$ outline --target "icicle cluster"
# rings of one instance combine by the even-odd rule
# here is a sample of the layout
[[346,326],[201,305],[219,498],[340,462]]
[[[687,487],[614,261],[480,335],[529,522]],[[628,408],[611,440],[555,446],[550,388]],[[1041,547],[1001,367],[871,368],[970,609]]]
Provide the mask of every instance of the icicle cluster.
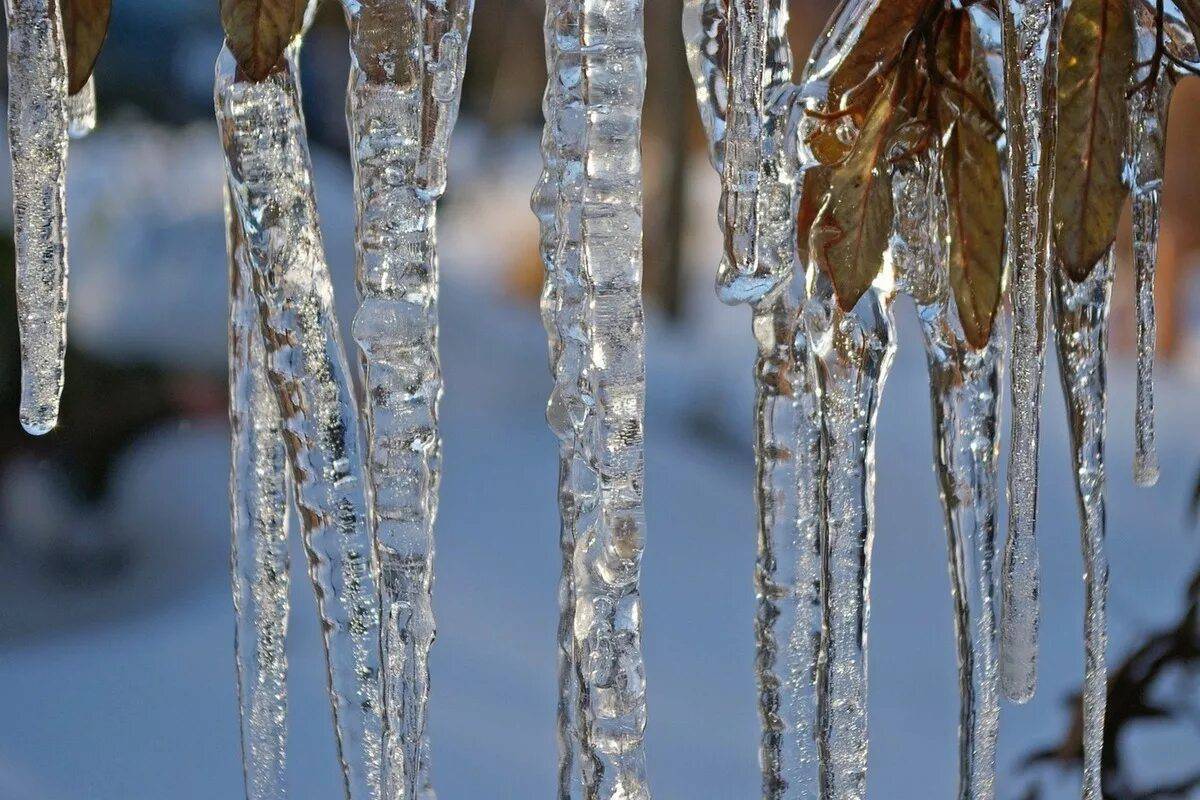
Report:
[[548,81],[545,97],[544,170],[531,203],[542,227],[541,247],[547,270],[542,309],[549,336],[554,387],[546,416],[561,442],[559,494],[564,573],[560,583],[561,619],[559,634],[559,796],[595,798],[649,800],[643,740],[646,715],[639,581],[645,530],[643,505],[644,325],[641,295],[641,242],[642,200],[640,134],[646,70],[642,3],[638,0],[553,0],[547,4],[545,30]]
[[443,4],[382,0],[346,3],[352,61],[346,110],[355,165],[357,280],[361,302],[352,327],[363,365],[371,523],[381,571],[382,635],[386,721],[387,797],[419,797],[431,790],[425,725],[429,689],[428,654],[436,633],[431,598],[441,444],[438,429],[438,405],[443,387],[437,346],[439,282],[436,243],[436,206],[445,188],[449,139],[457,116],[474,0],[458,0]]
[[[282,424],[312,581],[321,615],[338,746],[348,798],[379,798],[382,774],[378,574],[368,525],[362,477],[357,408],[333,307],[333,296],[312,190],[312,172],[299,100],[294,57],[289,55],[286,65],[260,82],[239,81],[233,57],[226,49],[217,64],[216,109],[224,149],[235,223],[240,226],[264,351],[266,374]],[[260,646],[271,631],[259,629]],[[251,763],[247,773],[263,768]]]

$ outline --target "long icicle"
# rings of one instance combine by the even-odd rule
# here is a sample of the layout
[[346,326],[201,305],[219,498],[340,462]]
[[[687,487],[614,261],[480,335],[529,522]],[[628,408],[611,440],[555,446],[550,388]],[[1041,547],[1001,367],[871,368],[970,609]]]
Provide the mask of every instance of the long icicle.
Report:
[[22,425],[30,434],[43,435],[56,426],[63,384],[66,330],[68,268],[65,193],[68,141],[66,49],[59,1],[55,0],[5,0],[8,35],[8,132],[12,162],[17,298],[21,353],[22,386],[19,417]]
[[377,572],[366,515],[356,406],[333,306],[333,294],[316,213],[311,167],[293,57],[260,83],[238,81],[233,56],[225,49],[218,60],[215,93],[217,115],[235,209],[245,237],[266,351],[270,383],[281,409],[311,576],[321,613],[339,755],[348,800],[375,800],[380,797],[382,732]]
[[576,601],[574,581],[574,553],[579,536],[593,525],[597,501],[597,475],[586,460],[588,449],[584,443],[589,416],[590,392],[582,380],[591,340],[584,322],[585,306],[577,233],[580,208],[577,195],[566,182],[565,175],[582,175],[585,146],[584,127],[573,123],[572,110],[583,106],[582,84],[578,79],[580,56],[575,39],[566,50],[561,48],[558,33],[560,10],[547,3],[545,18],[545,55],[548,67],[548,80],[543,101],[545,124],[542,139],[543,170],[530,202],[540,225],[540,252],[546,270],[541,302],[541,312],[549,343],[550,370],[554,381],[546,412],[547,422],[559,440],[559,469],[557,493],[560,516],[559,538],[561,565],[558,592],[556,737],[558,750],[557,797],[562,800],[580,797],[581,775],[576,771],[579,755],[579,690],[574,628]]
[[867,755],[867,641],[870,605],[870,559],[874,535],[875,425],[882,391],[895,351],[895,327],[892,315],[892,289],[871,287],[852,313],[840,310],[825,272],[814,270],[809,273],[809,298],[803,313],[812,360],[820,389],[822,443],[820,477],[822,495],[821,602],[823,617],[817,675],[818,697],[817,741],[820,764],[820,797],[824,800],[862,800],[866,795]]
[[[1132,205],[1132,228],[1136,283],[1137,355],[1134,480],[1140,487],[1157,484],[1159,469],[1155,443],[1154,372],[1156,341],[1155,306],[1155,274],[1157,263],[1168,112],[1176,78],[1168,62],[1160,61],[1156,80],[1132,92],[1129,99],[1130,124],[1129,171]],[[1146,65],[1133,74],[1135,85],[1149,78],[1154,58],[1166,45],[1163,28],[1156,17],[1165,13],[1162,0],[1156,0],[1156,13],[1139,2],[1135,4],[1138,39],[1137,61]]]
[[1057,325],[1057,349],[1071,433],[1074,474],[1081,521],[1081,540],[1086,588],[1085,617],[1085,673],[1083,693],[1083,774],[1082,797],[1086,800],[1102,800],[1101,772],[1107,685],[1106,658],[1107,632],[1106,609],[1108,566],[1105,554],[1104,447],[1106,420],[1106,364],[1108,321],[1115,260],[1112,248],[1086,279],[1076,284],[1059,269],[1054,270],[1053,304]]
[[[578,737],[584,798],[591,800],[649,800],[644,745],[646,711],[639,580],[645,533],[643,498],[644,468],[644,322],[641,295],[642,194],[640,149],[641,113],[645,87],[645,51],[641,0],[554,0],[547,8],[546,33],[556,38],[557,56],[548,65],[550,84],[563,79],[579,82],[578,102],[556,107],[546,121],[555,145],[567,151],[580,146],[576,170],[563,163],[557,221],[561,243],[553,263],[559,287],[576,280],[582,288],[584,360],[580,375],[587,416],[580,422],[583,461],[596,480],[596,504],[579,522],[573,557],[574,612],[573,629],[579,699]],[[547,102],[567,102],[550,87]],[[563,71],[572,62],[578,66],[572,75]],[[548,163],[562,154],[547,153]],[[592,477],[578,476],[586,486]]]
[[[752,327],[759,353],[755,368],[756,494],[758,545],[755,582],[758,603],[755,623],[756,663],[761,727],[760,758],[763,797],[778,800],[809,798],[816,793],[815,676],[820,623],[817,470],[820,446],[815,389],[808,358],[797,354],[808,346],[805,336],[796,337],[796,306],[788,287],[795,265],[795,216],[797,160],[794,119],[796,90],[791,81],[791,51],[786,37],[787,7],[778,2],[733,4],[731,10],[723,0],[689,0],[684,7],[682,27],[697,100],[709,140],[711,160],[723,177],[723,226],[727,244],[718,278],[718,293],[723,299],[750,302],[754,309]],[[726,127],[730,98],[738,109],[733,127]]]
[[229,375],[230,390],[232,559],[233,595],[236,619],[235,646],[240,708],[243,770],[247,800],[282,800],[287,797],[285,769],[287,736],[287,661],[286,644],[289,608],[288,501],[287,461],[279,405],[268,381],[266,359],[257,306],[253,298],[249,260],[241,230],[227,191],[226,204],[230,281]]
[[995,796],[995,764],[999,719],[994,592],[995,527],[998,510],[999,401],[1005,339],[1003,321],[998,320],[986,348],[975,350],[965,339],[951,304],[946,247],[947,223],[935,148],[905,169],[898,169],[895,185],[896,233],[891,251],[902,289],[914,298],[923,336],[930,381],[936,476],[945,519],[957,646],[960,707],[958,797],[962,800],[989,800]]
[[1024,703],[1033,697],[1037,680],[1037,642],[1039,622],[1039,563],[1035,536],[1038,484],[1038,442],[1049,302],[1049,214],[1053,170],[1058,40],[1063,0],[1001,0],[1001,14],[1010,188],[1008,236],[1013,314],[1011,357],[1013,414],[1008,477],[1009,518],[1002,577],[1000,644],[1000,688],[1009,699]]
[[457,114],[474,1],[464,0],[443,4],[413,0],[346,2],[352,55],[347,110],[355,173],[357,276],[360,304],[352,325],[364,378],[372,528],[381,572],[382,648],[384,661],[385,755],[385,796],[417,799],[431,792],[426,721],[429,686],[428,656],[436,631],[431,598],[441,450],[437,411],[443,385],[438,353],[438,306],[439,284],[436,237],[436,207],[445,187],[449,139]]

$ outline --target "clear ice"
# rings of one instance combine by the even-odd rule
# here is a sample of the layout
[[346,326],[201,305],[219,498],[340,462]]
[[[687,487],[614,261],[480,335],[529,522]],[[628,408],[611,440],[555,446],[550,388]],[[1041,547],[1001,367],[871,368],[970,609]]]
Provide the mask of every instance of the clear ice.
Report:
[[85,137],[95,129],[97,122],[97,102],[94,75],[88,80],[80,91],[73,95],[68,95],[66,102],[66,110],[68,122],[68,131],[70,138],[76,139]]
[[[583,798],[599,800],[649,800],[644,743],[646,709],[639,580],[645,533],[643,501],[644,321],[641,297],[642,251],[641,117],[646,65],[641,0],[554,0],[547,4],[545,27],[548,81],[545,99],[544,172],[534,193],[533,206],[542,224],[542,249],[548,271],[542,310],[548,326],[555,386],[548,407],[548,421],[561,440],[560,501],[564,563],[572,573],[560,585],[565,614],[571,605],[571,654],[560,653],[560,737],[572,737],[572,747],[560,747],[559,797],[571,796],[569,753],[577,746]],[[574,714],[563,708],[576,694]],[[563,678],[563,671],[574,667],[575,679]]]
[[67,285],[68,271],[65,192],[68,141],[67,64],[62,20],[56,0],[4,0],[8,32],[8,129],[12,166],[17,299],[21,354],[22,385],[19,417],[22,425],[30,434],[43,435],[56,426],[63,384],[66,341]]
[[1037,644],[1039,621],[1039,564],[1035,534],[1038,486],[1038,441],[1049,304],[1049,217],[1054,149],[1058,39],[1062,13],[1062,0],[1001,0],[1001,16],[1009,180],[1008,254],[1013,315],[1011,354],[1012,414],[1008,483],[1008,533],[1003,557],[1000,626],[1000,681],[1005,696],[1017,702],[1027,702],[1035,693],[1037,678]]
[[381,574],[382,648],[384,661],[385,757],[385,795],[417,799],[431,794],[426,726],[429,680],[428,655],[436,634],[431,598],[441,453],[437,409],[444,387],[438,353],[438,271],[435,210],[445,187],[449,139],[457,116],[474,0],[456,0],[446,3],[405,0],[372,0],[344,3],[351,34],[347,115],[355,175],[357,276],[360,304],[351,329],[360,352],[365,394],[370,517]]
[[234,209],[245,241],[271,388],[280,409],[300,520],[325,638],[330,692],[347,799],[372,800],[381,797],[382,731],[377,570],[366,513],[356,403],[334,312],[333,295],[318,222],[295,61],[290,53],[284,65],[261,82],[238,81],[233,55],[225,48],[216,65],[215,104]]
[[947,256],[947,214],[936,147],[898,170],[894,186],[896,225],[891,254],[902,290],[913,297],[922,330],[930,380],[934,437],[934,463],[946,525],[957,648],[960,704],[959,727],[959,799],[989,800],[995,796],[995,763],[1000,711],[997,671],[996,613],[994,599],[995,532],[998,509],[999,407],[1005,340],[1005,321],[998,318],[987,346],[977,351],[966,340],[951,297]]
[[1106,654],[1107,636],[1106,607],[1108,566],[1105,554],[1104,451],[1107,385],[1106,364],[1109,312],[1115,260],[1112,248],[1084,281],[1075,283],[1060,269],[1054,270],[1053,305],[1056,323],[1057,349],[1071,435],[1073,469],[1081,523],[1080,531],[1085,583],[1085,674],[1082,697],[1083,709],[1083,800],[1101,800],[1101,763],[1107,690]]
[[817,758],[814,732],[816,660],[820,628],[818,468],[820,453],[820,434],[815,387],[808,358],[797,354],[807,340],[796,338],[797,305],[790,287],[796,260],[795,227],[797,156],[795,119],[797,90],[793,84],[786,4],[690,0],[684,4],[682,28],[699,109],[709,141],[711,161],[722,176],[723,198],[719,216],[726,243],[718,275],[718,297],[752,305],[752,328],[758,352],[754,371],[757,535],[755,640],[761,738],[759,751],[763,798],[786,800],[815,796],[817,783]]
[[257,307],[251,286],[251,269],[239,222],[226,195],[230,281],[229,378],[230,390],[231,468],[230,486],[232,541],[231,558],[233,594],[236,619],[235,646],[240,707],[243,766],[247,800],[283,800],[287,795],[285,770],[287,735],[287,637],[289,606],[288,503],[289,486],[283,424],[276,397],[268,381],[266,357]]

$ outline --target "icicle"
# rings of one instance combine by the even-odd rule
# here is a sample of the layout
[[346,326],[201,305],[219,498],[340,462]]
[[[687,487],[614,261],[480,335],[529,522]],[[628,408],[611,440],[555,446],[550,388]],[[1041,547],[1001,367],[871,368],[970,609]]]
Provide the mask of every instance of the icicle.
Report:
[[1107,688],[1106,657],[1106,606],[1108,567],[1105,554],[1104,445],[1106,419],[1106,364],[1108,317],[1115,259],[1112,248],[1084,282],[1074,283],[1059,268],[1054,271],[1054,311],[1057,324],[1057,348],[1070,426],[1076,488],[1081,520],[1081,539],[1086,587],[1085,634],[1085,674],[1083,694],[1083,800],[1101,800],[1101,768]]
[[572,111],[583,106],[578,35],[567,38],[567,49],[559,48],[560,9],[547,3],[545,19],[545,52],[549,77],[543,101],[545,125],[542,141],[543,170],[530,204],[540,223],[540,252],[546,270],[540,308],[549,341],[550,368],[554,383],[546,413],[548,423],[560,441],[558,492],[561,560],[557,662],[558,688],[557,709],[558,799],[567,800],[580,796],[580,776],[575,769],[579,754],[579,688],[574,634],[575,596],[573,563],[577,540],[593,526],[597,501],[597,475],[585,459],[591,399],[583,374],[590,347],[590,336],[584,320],[585,300],[578,241],[567,233],[578,228],[578,193],[565,177],[583,175],[584,129]]
[[710,148],[710,160],[719,173],[723,174],[726,117],[728,106],[728,74],[729,60],[726,29],[728,0],[683,0],[682,29],[686,52],[700,114]]
[[94,75],[88,79],[82,90],[73,95],[69,95],[66,100],[66,109],[69,136],[74,139],[84,138],[95,129],[97,121],[97,105]]
[[286,645],[289,605],[289,575],[286,458],[279,406],[267,380],[267,366],[257,308],[252,295],[250,268],[238,219],[234,217],[228,192],[226,196],[230,282],[229,379],[230,383],[232,562],[233,594],[236,617],[235,644],[241,717],[243,767],[247,800],[281,800],[287,796],[285,772],[287,733],[287,660]]
[[996,747],[999,723],[994,586],[995,529],[998,506],[999,397],[1005,340],[1002,321],[998,319],[986,349],[974,350],[965,338],[951,302],[946,248],[947,226],[936,151],[898,171],[894,188],[897,221],[892,256],[903,290],[914,298],[923,334],[929,372],[933,416],[935,465],[948,538],[949,564],[957,641],[960,703],[959,741],[960,753],[958,797],[964,800],[989,800],[994,797]]
[[1013,415],[1008,478],[1009,520],[1004,556],[1001,613],[1000,675],[1003,693],[1016,702],[1027,702],[1035,693],[1037,677],[1037,641],[1039,621],[1039,569],[1035,535],[1038,481],[1038,441],[1048,308],[1049,211],[1052,185],[1055,121],[1058,35],[1061,21],[1062,0],[1002,0],[1001,11],[1010,188],[1008,242],[1014,315],[1011,358]]
[[9,91],[8,128],[12,165],[18,311],[22,371],[20,422],[30,434],[43,435],[55,427],[63,384],[63,363],[66,347],[67,282],[68,272],[65,197],[67,146],[67,69],[64,34],[57,1],[49,0],[5,0],[8,35],[8,71]]
[[867,765],[867,634],[869,619],[870,556],[874,534],[875,425],[881,393],[896,349],[891,288],[871,287],[852,313],[840,310],[825,272],[812,269],[809,276],[810,296],[802,314],[810,353],[820,389],[822,444],[822,462],[819,472],[823,505],[821,586],[823,617],[817,678],[818,694],[818,744],[821,797],[831,800],[860,800],[865,797]]
[[294,60],[259,83],[237,81],[233,56],[225,49],[217,62],[216,107],[234,205],[246,242],[266,352],[270,384],[281,410],[303,532],[323,625],[338,746],[349,800],[374,800],[380,796],[382,721],[380,711],[379,605],[374,557],[367,523],[359,452],[357,411],[333,308],[333,296],[318,223]]
[[[1175,78],[1169,65],[1164,61],[1153,84],[1138,88],[1129,97],[1130,126],[1129,171],[1132,202],[1133,240],[1136,276],[1137,342],[1137,397],[1135,421],[1135,446],[1134,479],[1139,486],[1152,486],[1158,481],[1159,471],[1155,442],[1155,422],[1153,377],[1156,343],[1154,304],[1155,273],[1157,262],[1161,200],[1164,171],[1167,117]],[[1135,83],[1148,79],[1156,48],[1160,45],[1153,11],[1140,2],[1134,5],[1138,31],[1138,62],[1147,65],[1133,74]]]
[[[548,276],[543,308],[549,326],[556,385],[547,416],[566,448],[579,435],[561,473],[564,544],[575,528],[570,581],[575,593],[572,629],[578,688],[578,735],[584,797],[605,800],[649,800],[644,747],[646,711],[638,581],[644,541],[643,481],[644,325],[641,298],[641,208],[640,117],[646,79],[641,0],[556,0],[547,6],[546,27],[549,80],[546,95],[547,124],[543,144],[546,168],[533,201],[542,223]],[[557,183],[557,207],[553,217],[548,213],[552,181]],[[564,385],[578,374],[578,394]],[[560,794],[570,791],[570,779],[560,780]],[[585,505],[570,507],[576,497]]]
[[438,269],[436,243],[436,207],[445,187],[449,139],[457,114],[473,5],[472,0],[443,3],[385,0],[372,3],[346,2],[352,59],[347,111],[354,163],[357,212],[357,276],[361,303],[352,324],[364,374],[372,526],[382,577],[386,783],[387,797],[419,798],[431,792],[425,717],[429,692],[428,653],[436,634],[431,598],[441,447],[437,417],[443,382],[438,355]]

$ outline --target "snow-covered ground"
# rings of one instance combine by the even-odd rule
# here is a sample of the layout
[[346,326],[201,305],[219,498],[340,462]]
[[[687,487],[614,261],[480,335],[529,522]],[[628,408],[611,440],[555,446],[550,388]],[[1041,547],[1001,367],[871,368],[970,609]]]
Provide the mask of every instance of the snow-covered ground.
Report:
[[[555,443],[541,418],[547,391],[545,340],[535,308],[505,298],[498,286],[503,255],[518,247],[534,224],[524,201],[537,169],[533,137],[486,153],[468,128],[444,225],[443,361],[448,385],[442,416],[445,445],[436,594],[439,636],[433,657],[432,731],[436,784],[443,799],[549,797],[554,779],[554,649],[557,531],[554,495]],[[105,623],[62,627],[0,645],[0,800],[232,799],[241,793],[232,657],[232,611],[227,577],[226,433],[215,424],[168,430],[139,446],[126,461],[110,515],[140,544],[133,569],[143,590]],[[651,716],[648,744],[653,789],[664,800],[752,797],[758,794],[751,579],[754,551],[747,311],[718,306],[706,278],[694,281],[691,322],[683,330],[650,320],[647,479],[649,540],[644,569],[645,635]],[[73,336],[94,348],[218,366],[224,351],[224,265],[217,142],[211,127],[159,132],[132,122],[111,124],[78,148],[72,179]],[[957,702],[945,543],[933,477],[924,363],[909,305],[901,304],[901,348],[880,417],[878,507],[871,628],[871,795],[896,800],[954,796]],[[1159,381],[1162,482],[1151,491],[1132,488],[1132,365],[1113,364],[1109,439],[1112,656],[1119,657],[1140,634],[1175,617],[1197,559],[1197,541],[1183,514],[1200,456],[1195,416],[1198,375],[1164,368]],[[1082,580],[1064,417],[1054,369],[1048,375],[1041,511],[1044,616],[1041,687],[1028,707],[1005,707],[1001,741],[1000,796],[1016,797],[1030,777],[1017,766],[1026,753],[1060,737],[1067,721],[1062,702],[1082,675]],[[296,570],[290,650],[293,796],[301,800],[339,797],[315,609],[302,570]],[[352,301],[350,179],[335,157],[320,155],[317,181],[342,308]],[[1199,743],[1174,727],[1170,735],[1131,743],[1133,762],[1148,775],[1172,774],[1189,766]],[[695,270],[708,273],[715,248],[711,175],[703,167],[692,242]],[[86,593],[30,589],[18,600],[9,594],[1,614],[22,614],[22,604],[56,603],[63,618],[90,599]],[[466,186],[469,164],[505,164]],[[1054,798],[1078,796],[1069,776],[1055,784]]]

